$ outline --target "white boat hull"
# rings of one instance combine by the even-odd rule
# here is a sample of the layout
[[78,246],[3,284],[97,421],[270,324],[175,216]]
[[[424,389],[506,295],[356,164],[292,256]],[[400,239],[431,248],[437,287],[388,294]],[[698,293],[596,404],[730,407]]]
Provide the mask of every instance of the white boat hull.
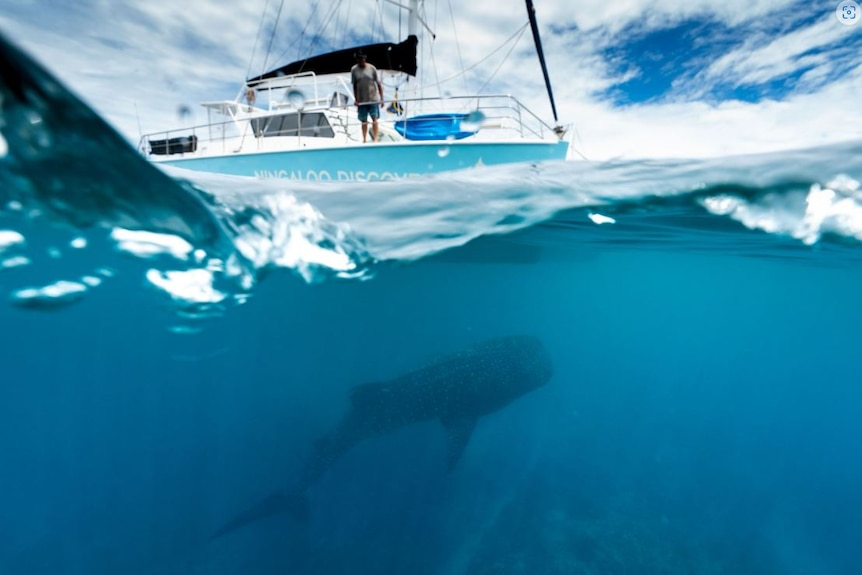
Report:
[[173,155],[156,162],[192,170],[262,178],[320,181],[377,181],[401,179],[420,175],[485,166],[516,163],[533,163],[566,159],[568,142],[562,141],[452,141],[414,142],[410,141],[386,142],[280,151],[238,153],[200,157]]

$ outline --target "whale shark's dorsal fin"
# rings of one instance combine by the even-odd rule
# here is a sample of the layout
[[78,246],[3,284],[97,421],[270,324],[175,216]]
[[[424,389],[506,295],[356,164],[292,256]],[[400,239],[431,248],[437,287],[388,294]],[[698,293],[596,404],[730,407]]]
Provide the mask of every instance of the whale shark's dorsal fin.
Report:
[[462,455],[471,437],[477,421],[477,417],[464,417],[456,419],[441,421],[447,432],[448,436],[448,462],[447,471],[451,471],[456,466]]

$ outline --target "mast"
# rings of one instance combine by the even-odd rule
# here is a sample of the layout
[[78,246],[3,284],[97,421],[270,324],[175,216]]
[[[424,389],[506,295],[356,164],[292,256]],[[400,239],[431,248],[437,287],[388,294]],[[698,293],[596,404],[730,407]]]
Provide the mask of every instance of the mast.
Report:
[[[410,0],[407,7],[408,13],[408,37],[419,37],[419,23],[420,19],[419,15],[420,5],[420,0]],[[415,77],[417,78],[416,87],[419,90],[417,94],[420,99],[423,97],[423,92],[422,83],[419,78],[419,70],[417,66],[417,73]]]
[[546,86],[554,118],[555,124],[559,125],[557,113],[553,94],[549,76],[543,51],[533,4],[532,0],[526,0],[526,5],[531,28]]
[[408,7],[408,36],[413,35],[418,37],[419,8],[419,0],[410,0]]

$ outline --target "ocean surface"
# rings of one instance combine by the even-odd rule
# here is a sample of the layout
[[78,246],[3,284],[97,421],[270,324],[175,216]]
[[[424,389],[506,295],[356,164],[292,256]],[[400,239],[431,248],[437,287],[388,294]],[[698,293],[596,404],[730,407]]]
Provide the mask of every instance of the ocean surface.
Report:
[[[860,348],[862,341],[862,141],[814,149],[702,161],[608,161],[487,168],[398,182],[360,184],[263,181],[172,170],[164,173],[147,164],[101,121],[43,71],[17,65],[25,58],[6,45],[0,97],[0,479],[0,573],[12,575],[325,574],[854,575],[862,572],[862,494]],[[305,518],[278,513],[213,540],[210,534],[250,505],[294,482],[317,442],[337,425],[359,383],[389,381],[488,339],[523,334],[541,339],[555,369],[550,382],[480,419],[457,466],[447,470],[447,435],[438,421],[425,421],[358,443],[311,486]]]

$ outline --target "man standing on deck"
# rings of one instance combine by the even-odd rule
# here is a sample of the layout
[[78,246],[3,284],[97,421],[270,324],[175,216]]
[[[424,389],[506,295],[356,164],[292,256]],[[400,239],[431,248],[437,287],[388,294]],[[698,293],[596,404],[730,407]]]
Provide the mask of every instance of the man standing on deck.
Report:
[[351,69],[351,77],[354,93],[355,104],[358,110],[358,118],[362,126],[363,144],[367,141],[368,126],[367,121],[369,114],[372,119],[372,138],[374,142],[378,142],[378,122],[380,110],[380,105],[383,101],[383,86],[378,74],[376,67],[371,64],[367,63],[367,57],[360,49],[355,55],[356,63]]

